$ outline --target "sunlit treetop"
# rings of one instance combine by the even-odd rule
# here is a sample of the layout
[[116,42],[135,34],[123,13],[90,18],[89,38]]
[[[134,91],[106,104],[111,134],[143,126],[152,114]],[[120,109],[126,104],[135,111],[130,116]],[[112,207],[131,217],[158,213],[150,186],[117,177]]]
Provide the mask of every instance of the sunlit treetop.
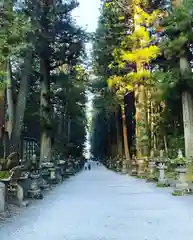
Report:
[[123,40],[119,47],[114,49],[113,53],[114,61],[108,67],[112,69],[118,65],[120,69],[125,69],[129,70],[122,76],[113,76],[109,78],[108,83],[109,87],[115,89],[119,95],[127,92],[132,91],[136,83],[141,84],[147,83],[149,78],[151,74],[149,68],[147,67],[151,62],[152,60],[156,59],[160,52],[159,47],[154,44],[155,40],[155,36],[153,36],[149,30],[149,28],[155,25],[157,20],[159,16],[159,11],[155,11],[151,13],[145,12],[140,6],[136,5],[133,19],[134,23],[134,30],[132,34],[128,34]]

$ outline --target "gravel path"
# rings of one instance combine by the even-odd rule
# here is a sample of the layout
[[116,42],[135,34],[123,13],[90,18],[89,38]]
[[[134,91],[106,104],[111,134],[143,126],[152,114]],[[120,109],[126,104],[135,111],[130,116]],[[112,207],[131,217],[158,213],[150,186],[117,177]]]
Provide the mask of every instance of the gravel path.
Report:
[[193,197],[189,196],[185,197],[175,197],[171,195],[171,189],[160,189],[155,187],[154,184],[146,183],[142,180],[137,179],[122,175],[109,171],[102,167],[96,167],[89,172],[82,172],[69,180],[58,186],[47,194],[45,198],[34,203],[14,217],[5,224],[0,223],[0,240],[193,240]]

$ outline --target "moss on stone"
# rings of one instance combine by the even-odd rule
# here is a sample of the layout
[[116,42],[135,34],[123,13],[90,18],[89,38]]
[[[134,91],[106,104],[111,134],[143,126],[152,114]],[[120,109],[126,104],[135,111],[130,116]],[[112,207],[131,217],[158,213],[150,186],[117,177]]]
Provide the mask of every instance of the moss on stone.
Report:
[[156,186],[161,188],[168,187],[170,186],[167,184],[159,183],[158,182]]
[[174,196],[184,196],[185,194],[185,192],[183,191],[176,191],[176,190],[171,194]]
[[0,171],[0,179],[6,179],[10,177],[11,175],[12,174],[8,171]]

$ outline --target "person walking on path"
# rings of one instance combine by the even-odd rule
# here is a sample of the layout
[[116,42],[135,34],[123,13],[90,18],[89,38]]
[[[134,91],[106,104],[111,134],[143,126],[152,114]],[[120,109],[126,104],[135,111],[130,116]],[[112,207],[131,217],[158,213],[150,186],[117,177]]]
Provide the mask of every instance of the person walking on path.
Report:
[[90,172],[91,168],[91,160],[89,158],[88,163],[88,169]]
[[84,169],[87,170],[88,170],[88,161],[86,161],[84,165]]

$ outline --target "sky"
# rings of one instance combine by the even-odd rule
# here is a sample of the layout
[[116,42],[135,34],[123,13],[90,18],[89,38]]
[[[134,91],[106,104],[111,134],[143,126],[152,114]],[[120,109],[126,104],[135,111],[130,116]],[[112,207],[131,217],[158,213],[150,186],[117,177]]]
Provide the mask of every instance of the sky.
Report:
[[[80,4],[78,8],[74,10],[73,15],[74,16],[76,20],[78,25],[86,29],[88,33],[89,32],[95,32],[97,25],[99,15],[100,1],[101,0],[79,0],[79,2]],[[87,95],[88,99],[87,106],[87,118],[89,118],[91,117],[92,105],[92,94],[88,93]],[[86,158],[90,158],[90,150],[89,135],[87,132],[87,140],[85,144],[85,156]],[[90,48],[90,44],[88,44],[87,49],[89,52]]]
[[79,0],[80,6],[76,9],[75,9],[73,14],[76,18],[78,25],[87,28],[87,31],[92,32],[94,32],[97,26],[97,22],[99,14],[100,0]]

